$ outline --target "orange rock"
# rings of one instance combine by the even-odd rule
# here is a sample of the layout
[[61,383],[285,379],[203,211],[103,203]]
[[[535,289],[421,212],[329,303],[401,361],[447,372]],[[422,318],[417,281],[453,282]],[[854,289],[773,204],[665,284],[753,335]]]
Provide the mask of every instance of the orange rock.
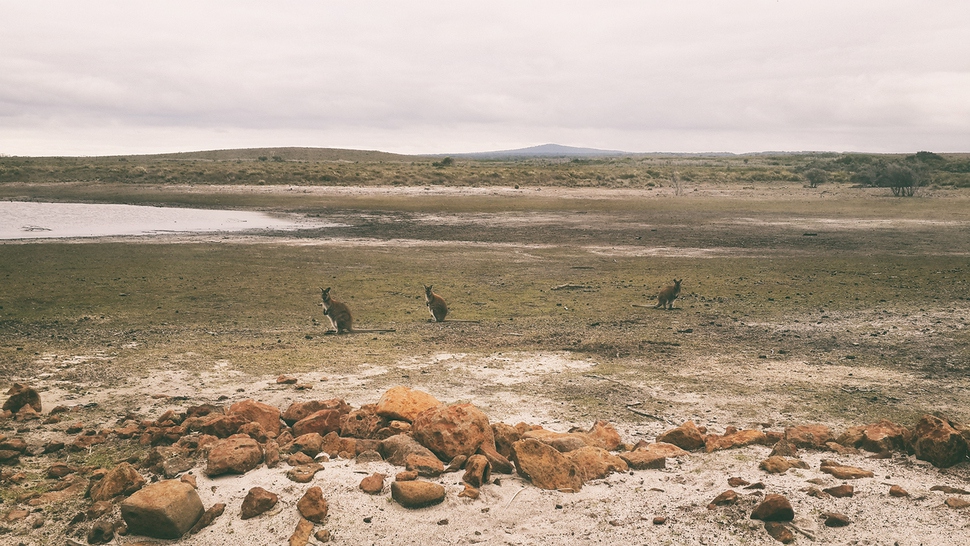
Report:
[[390,389],[383,394],[377,404],[376,413],[381,416],[391,419],[400,420],[411,422],[423,411],[440,406],[441,402],[429,394],[402,386],[398,386]]
[[530,481],[537,487],[544,489],[577,492],[582,488],[583,481],[579,469],[561,453],[552,447],[533,439],[524,439],[513,444],[513,457],[518,473]]
[[412,435],[415,440],[429,449],[441,459],[449,461],[458,455],[472,456],[484,442],[494,446],[494,440],[487,416],[472,404],[456,404],[449,406],[441,406],[429,409],[418,415],[412,423]]

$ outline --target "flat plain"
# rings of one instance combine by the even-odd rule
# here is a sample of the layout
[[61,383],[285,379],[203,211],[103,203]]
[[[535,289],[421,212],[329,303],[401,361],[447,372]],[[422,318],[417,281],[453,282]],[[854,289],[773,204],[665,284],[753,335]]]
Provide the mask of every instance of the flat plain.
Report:
[[[474,181],[409,162],[368,158],[304,167],[309,172],[345,169],[381,173],[378,182],[332,183],[322,178],[296,183],[230,183],[182,182],[175,167],[171,179],[130,182],[98,179],[11,181],[0,184],[0,198],[144,204],[258,210],[300,219],[307,225],[298,231],[7,242],[0,244],[0,377],[39,387],[47,409],[59,404],[76,407],[77,420],[111,422],[131,413],[149,419],[169,408],[252,398],[284,407],[294,400],[340,397],[355,406],[375,402],[384,390],[401,384],[430,393],[444,402],[473,402],[495,421],[531,423],[562,431],[603,419],[615,424],[627,442],[648,439],[689,419],[718,432],[729,426],[777,430],[797,424],[822,423],[839,430],[885,418],[910,426],[925,413],[941,413],[957,422],[970,423],[970,188],[928,185],[914,197],[894,198],[887,188],[860,187],[838,178],[817,188],[807,188],[784,158],[755,166],[718,159],[699,166],[667,162],[517,163],[459,162],[455,169]],[[583,540],[636,537],[633,527],[674,544],[691,543],[699,536],[720,537],[728,543],[766,543],[762,531],[711,521],[702,506],[726,487],[705,483],[697,492],[698,513],[682,513],[700,535],[582,516],[601,532]],[[321,286],[350,305],[358,328],[389,328],[391,333],[332,336],[319,304]],[[110,464],[141,453],[142,446],[108,444],[73,457],[87,464]],[[476,321],[431,323],[422,291],[428,283],[449,302],[450,318]],[[512,544],[548,543],[554,524],[506,530],[500,539]],[[654,309],[657,291],[676,277],[684,282],[673,310]],[[875,530],[860,525],[832,539],[879,540]],[[293,375],[313,388],[301,391],[274,383],[279,374]],[[290,159],[248,161],[238,168],[283,168]],[[739,458],[703,472],[706,481]],[[965,462],[949,477],[967,483]],[[754,168],[776,173],[764,180],[749,175]],[[489,526],[488,515],[476,514],[475,525]],[[918,536],[922,529],[914,521],[904,532]],[[563,524],[574,536],[581,519]],[[568,543],[568,537],[553,534],[551,543]],[[349,523],[335,532],[352,538]],[[38,438],[61,432],[37,429]]]

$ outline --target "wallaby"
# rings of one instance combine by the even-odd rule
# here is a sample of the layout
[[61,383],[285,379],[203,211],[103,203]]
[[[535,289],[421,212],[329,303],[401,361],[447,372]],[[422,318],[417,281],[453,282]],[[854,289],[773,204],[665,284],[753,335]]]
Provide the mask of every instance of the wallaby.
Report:
[[674,300],[677,298],[680,292],[682,279],[680,280],[674,279],[672,285],[669,285],[661,290],[658,294],[658,304],[654,307],[658,308],[662,308],[666,310],[672,309]]
[[330,296],[331,287],[325,289],[321,288],[324,312],[324,315],[329,318],[334,329],[328,333],[340,334],[347,333],[364,333],[393,332],[393,329],[378,329],[356,330],[353,327],[353,318],[349,308],[346,304],[335,299]]
[[427,306],[435,322],[444,322],[448,309],[445,300],[439,295],[432,291],[432,285],[425,286]]
[[[439,295],[433,292],[431,285],[426,285],[425,290],[426,300],[427,306],[432,316],[432,321],[439,323],[445,322],[445,318],[448,313],[447,305],[444,299]],[[480,323],[476,320],[458,320],[450,319],[448,323]]]

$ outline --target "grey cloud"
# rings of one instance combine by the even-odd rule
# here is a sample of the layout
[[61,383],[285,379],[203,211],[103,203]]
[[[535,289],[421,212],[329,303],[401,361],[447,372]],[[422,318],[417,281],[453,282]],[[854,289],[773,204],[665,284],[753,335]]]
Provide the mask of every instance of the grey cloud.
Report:
[[493,2],[480,4],[447,2],[261,3],[215,2],[36,2],[7,5],[0,30],[0,153],[81,153],[90,148],[127,152],[230,147],[243,141],[251,145],[349,146],[411,152],[455,152],[555,142],[615,149],[673,151],[799,149],[898,151],[931,148],[941,151],[965,150],[970,122],[970,6],[963,2],[710,2]]

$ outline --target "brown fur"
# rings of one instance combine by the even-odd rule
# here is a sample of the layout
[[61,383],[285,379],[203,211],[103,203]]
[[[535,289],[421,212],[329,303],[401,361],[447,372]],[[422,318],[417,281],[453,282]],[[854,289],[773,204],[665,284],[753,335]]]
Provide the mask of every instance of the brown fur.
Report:
[[666,310],[672,309],[674,300],[678,297],[680,292],[682,279],[680,280],[674,279],[672,285],[669,285],[661,290],[658,294],[658,304],[654,307],[659,308],[663,308]]
[[432,291],[432,286],[425,286],[426,294],[426,300],[427,306],[435,322],[444,322],[448,309],[445,300],[439,295]]
[[353,327],[353,319],[349,307],[345,304],[331,297],[330,294],[331,287],[325,289],[321,288],[322,294],[324,313],[330,320],[334,329],[337,334],[354,332]]

